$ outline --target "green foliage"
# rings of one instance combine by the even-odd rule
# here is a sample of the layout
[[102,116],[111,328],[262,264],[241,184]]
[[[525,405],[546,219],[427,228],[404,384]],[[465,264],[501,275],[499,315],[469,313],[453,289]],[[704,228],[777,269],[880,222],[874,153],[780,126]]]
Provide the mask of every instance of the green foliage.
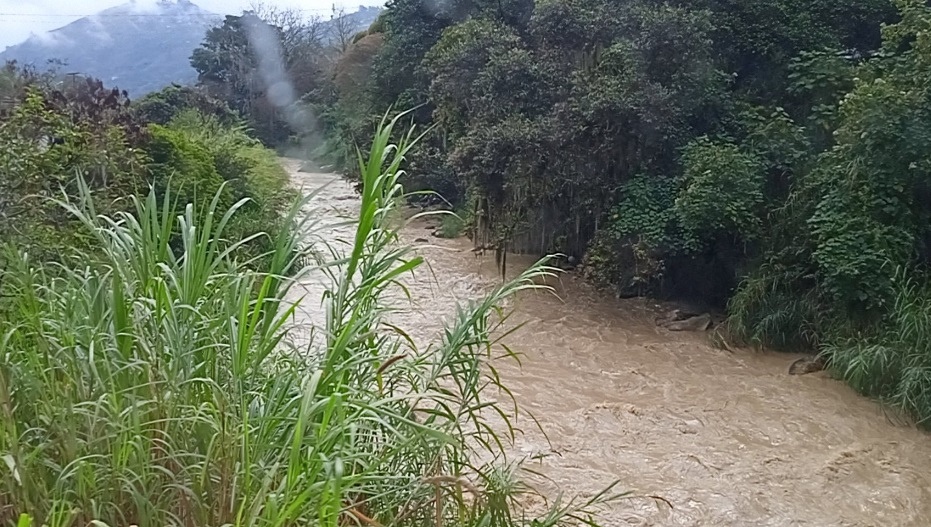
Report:
[[169,86],[158,92],[149,93],[133,103],[133,109],[140,119],[146,122],[162,125],[167,125],[180,113],[187,111],[194,110],[204,115],[212,116],[225,123],[235,123],[237,119],[232,110],[223,102],[212,97],[203,90],[197,88],[176,86]]
[[870,333],[848,334],[829,341],[822,352],[829,358],[833,371],[861,393],[879,398],[917,418],[922,427],[927,428],[931,417],[931,326],[931,291],[926,282],[918,282],[913,271],[900,268],[893,273],[893,299],[884,319]]
[[441,217],[441,222],[437,230],[438,237],[452,239],[462,236],[466,228],[466,221],[463,217],[461,210],[459,213],[453,213],[443,214]]
[[683,244],[685,234],[682,230],[679,219],[673,206],[681,182],[668,178],[658,178],[641,175],[634,178],[622,187],[620,203],[610,216],[611,222],[609,230],[613,230],[620,237],[636,236],[650,246],[666,248],[671,252],[688,251],[688,244]]
[[[456,189],[457,204],[471,203],[477,238],[507,248],[585,255],[587,275],[621,294],[690,295],[729,306],[729,331],[737,341],[760,346],[817,349],[886,327],[901,295],[896,269],[907,269],[922,283],[931,262],[931,36],[931,8],[923,0],[826,0],[670,1],[542,0],[533,4],[451,1],[438,6],[413,0],[394,0],[383,16],[384,45],[378,53],[364,101],[353,108],[381,114],[393,105],[418,108],[413,121],[436,125],[435,135],[412,157],[416,183]],[[338,94],[334,106],[343,110],[355,103]]]
[[829,324],[824,313],[818,288],[812,286],[812,277],[799,273],[799,268],[770,263],[765,263],[744,278],[728,303],[727,310],[729,316],[726,329],[735,344],[746,344],[758,347],[768,347],[784,351],[817,350]]
[[225,100],[235,109],[241,111],[246,109],[253,96],[252,87],[254,77],[258,72],[258,59],[251,47],[246,26],[251,23],[260,23],[254,15],[242,16],[227,15],[222,25],[209,29],[200,47],[196,48],[191,57],[191,66],[198,71],[200,81],[212,92],[225,95]]
[[615,285],[635,287],[638,293],[646,292],[652,284],[663,277],[666,256],[687,253],[696,241],[684,230],[673,205],[679,190],[680,181],[668,178],[656,178],[639,174],[621,188],[620,202],[608,216],[608,225],[597,233],[587,254],[586,261],[589,277],[602,286]]
[[[324,74],[321,64],[331,58],[322,50],[322,29],[300,18],[296,11],[280,12],[272,8],[258,12],[248,11],[241,16],[226,16],[222,24],[208,30],[204,40],[191,56],[191,65],[198,73],[199,85],[210,97],[221,101],[247,121],[255,136],[271,147],[285,144],[293,136],[311,133],[312,124],[305,108],[299,104],[299,98],[320,88]],[[215,113],[203,107],[195,107],[203,113]],[[187,102],[204,103],[188,98]]]
[[699,8],[709,9],[715,22],[714,37],[716,50],[724,60],[729,71],[735,72],[738,87],[761,98],[779,100],[785,87],[786,69],[791,60],[806,51],[819,51],[826,48],[855,50],[861,52],[876,49],[879,44],[880,23],[893,21],[895,15],[894,8],[888,0],[860,0],[848,2],[837,2],[830,0],[750,0],[735,2],[725,0],[701,0],[686,4]]
[[[275,242],[263,268],[250,270],[238,256],[243,239],[226,246],[227,228],[242,203],[220,210],[220,193],[199,214],[190,204],[176,216],[170,194],[160,204],[154,192],[135,202],[135,212],[108,217],[76,205],[63,204],[93,233],[102,251],[83,255],[59,268],[41,267],[23,256],[4,284],[19,316],[15,323],[0,319],[0,481],[0,522],[62,526],[97,524],[153,526],[189,522],[201,525],[342,525],[365,516],[385,525],[539,526],[587,523],[606,493],[584,502],[557,503],[539,519],[514,518],[509,509],[528,489],[519,483],[519,466],[504,460],[504,444],[513,437],[504,403],[488,398],[488,392],[507,393],[489,362],[497,346],[492,336],[506,318],[499,307],[517,292],[541,288],[536,283],[554,271],[541,263],[482,298],[461,306],[430,347],[418,348],[402,329],[386,320],[392,307],[384,302],[402,275],[418,270],[423,260],[401,245],[393,220],[402,199],[400,166],[411,145],[409,135],[398,145],[389,144],[393,123],[380,127],[367,160],[359,157],[364,186],[355,234],[345,251],[331,246],[332,258],[300,271],[294,252],[311,255],[306,236],[320,233],[319,220],[300,213],[311,197],[294,206],[288,219],[296,228],[267,233]],[[327,285],[325,314],[306,322],[314,328],[310,342],[297,343],[289,323],[297,308],[288,299],[293,274],[315,273]],[[506,421],[504,430],[492,427],[489,416]],[[173,232],[183,233],[180,247],[172,244]],[[475,499],[465,497],[464,488],[476,489]]]
[[60,255],[64,248],[87,241],[74,221],[48,200],[63,194],[76,196],[75,176],[83,173],[94,192],[94,199],[100,210],[112,212],[121,209],[116,200],[134,192],[141,183],[144,156],[128,144],[134,128],[120,122],[122,105],[88,98],[95,93],[84,91],[75,95],[86,99],[70,100],[59,94],[48,94],[33,86],[25,89],[24,98],[16,102],[8,115],[0,120],[0,140],[5,146],[0,152],[0,239],[18,244],[23,249],[43,258]]
[[430,11],[433,5],[440,7],[446,4],[431,4],[418,0],[391,0],[386,11],[379,18],[379,24],[383,27],[384,43],[375,61],[372,79],[377,107],[386,109],[395,105],[402,108],[412,108],[426,101],[426,90],[429,83],[428,78],[419,66],[428,51],[440,37],[442,30],[452,22],[448,19]]
[[684,174],[683,187],[675,203],[675,210],[680,216],[684,226],[699,235],[710,237],[725,235],[751,241],[758,235],[762,225],[761,212],[763,197],[764,176],[761,164],[755,156],[742,152],[736,145],[724,143],[714,143],[706,138],[701,138],[689,146],[683,154]]
[[[521,92],[508,92],[505,86],[488,86],[492,83],[504,81],[508,78],[497,75],[493,68],[507,68],[501,62],[515,58],[505,58],[512,53],[520,53],[520,39],[511,29],[500,23],[486,19],[473,19],[446,29],[438,42],[426,56],[423,66],[431,73],[430,96],[437,108],[435,115],[438,122],[453,131],[473,119],[481,119],[484,112],[502,107],[507,114],[512,107],[511,100]],[[519,76],[515,84],[520,89],[528,90],[529,86],[521,86]],[[521,58],[530,63],[529,57],[524,54],[517,57],[519,64]]]
[[833,142],[832,132],[836,128],[838,104],[842,97],[853,88],[856,73],[854,60],[848,52],[805,51],[790,62],[788,79],[790,83],[788,90],[797,105],[801,107],[801,112],[807,114],[807,121],[818,133],[817,139],[822,146],[828,146]]
[[370,89],[372,82],[371,78],[376,59],[385,39],[381,33],[366,36],[350,45],[334,64],[333,86],[313,97],[319,125],[326,138],[313,154],[316,158],[351,176],[356,168],[355,149],[363,140],[368,140],[378,120],[374,114],[373,97]]
[[[887,28],[884,49],[889,56],[876,58],[867,67],[886,70],[880,77],[859,79],[840,106],[838,127],[834,133],[836,143],[830,153],[821,156],[812,182],[820,195],[816,210],[809,222],[818,245],[814,255],[824,279],[824,287],[834,300],[853,313],[881,312],[887,308],[893,297],[892,279],[895,268],[908,265],[916,255],[924,254],[924,242],[928,237],[931,206],[924,197],[928,195],[927,175],[931,169],[931,133],[925,124],[931,116],[931,95],[926,84],[931,78],[931,64],[926,57],[931,48],[920,36],[931,20],[931,9],[913,2],[903,2],[903,22]],[[918,36],[904,52],[898,52],[907,36]]]
[[[137,195],[152,184],[162,196],[171,188],[181,207],[191,202],[201,211],[216,193],[222,194],[221,206],[229,206],[242,199],[249,198],[231,229],[239,239],[280,225],[280,215],[294,197],[287,189],[288,177],[274,154],[248,135],[244,126],[228,121],[229,115],[202,114],[193,109],[178,111],[167,126],[143,123],[138,106],[133,108],[119,91],[105,89],[101,82],[90,79],[75,83],[62,92],[33,83],[27,75],[16,82],[25,83],[20,100],[13,98],[11,107],[0,119],[0,138],[8,147],[0,153],[0,234],[4,240],[40,259],[63,256],[70,248],[95,243],[82,226],[51,201],[55,198],[77,199],[77,176],[83,177],[92,193],[94,209],[107,215],[126,210],[131,196]],[[250,241],[255,256],[267,252],[268,239]]]
[[[883,398],[923,421],[931,417],[923,340],[925,303],[929,293],[926,288],[930,208],[928,178],[931,156],[931,137],[925,125],[931,113],[931,62],[927,58],[930,47],[924,35],[931,22],[931,9],[922,2],[897,1],[902,21],[884,28],[883,50],[853,69],[848,59],[829,54],[809,54],[801,58],[795,84],[812,99],[810,122],[816,124],[811,145],[827,148],[823,153],[811,152],[811,161],[793,169],[794,182],[783,206],[771,218],[776,221],[764,254],[766,262],[748,277],[731,301],[731,328],[747,340],[766,345],[786,346],[803,345],[821,350],[837,374],[863,393]],[[837,92],[845,92],[840,101],[829,102]],[[830,141],[819,132],[830,129]]]
[[221,202],[226,207],[232,206],[233,198],[229,188],[223,186],[223,180],[218,171],[213,157],[206,146],[183,132],[158,125],[149,126],[150,140],[146,147],[152,161],[149,169],[156,191],[162,196],[172,193],[176,195],[180,203],[190,203],[197,204],[198,210],[222,189],[220,196]]
[[[181,134],[193,143],[207,149],[217,173],[225,185],[224,189],[232,203],[248,199],[230,225],[230,231],[235,238],[249,238],[258,232],[276,230],[281,227],[281,215],[295,198],[294,194],[288,187],[288,175],[274,152],[266,148],[257,140],[250,137],[244,125],[229,125],[212,115],[204,115],[192,109],[178,114],[171,122],[168,128]],[[269,249],[270,239],[265,237],[252,241],[248,246],[256,257]]]

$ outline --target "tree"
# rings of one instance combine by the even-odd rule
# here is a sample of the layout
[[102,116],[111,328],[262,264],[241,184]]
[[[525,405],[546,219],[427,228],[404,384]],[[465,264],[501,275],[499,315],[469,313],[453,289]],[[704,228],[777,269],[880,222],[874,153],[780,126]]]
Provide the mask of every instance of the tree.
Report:
[[260,90],[260,84],[257,75],[257,60],[246,29],[248,23],[257,23],[254,15],[248,13],[242,16],[226,16],[222,25],[209,29],[201,46],[194,50],[191,59],[191,65],[198,71],[200,83],[213,95],[229,103],[236,110],[248,116]]
[[319,21],[315,19],[305,20],[295,11],[279,10],[259,5],[256,12],[249,11],[240,16],[227,16],[222,25],[209,30],[203,43],[192,55],[191,64],[199,72],[199,81],[211,95],[224,101],[246,118],[258,137],[267,144],[276,145],[285,142],[290,135],[308,132],[310,125],[304,118],[307,114],[298,108],[301,96],[319,88],[327,60]]
[[334,44],[337,50],[341,53],[345,53],[351,43],[356,32],[355,26],[350,18],[346,16],[345,10],[334,5],[332,9],[329,26],[329,37]]

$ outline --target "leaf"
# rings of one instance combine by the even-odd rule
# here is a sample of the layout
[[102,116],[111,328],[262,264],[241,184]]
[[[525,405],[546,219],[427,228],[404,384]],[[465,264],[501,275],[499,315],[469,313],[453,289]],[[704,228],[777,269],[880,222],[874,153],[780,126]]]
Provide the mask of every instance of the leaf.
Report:
[[21,477],[15,460],[11,454],[7,454],[1,457],[11,472],[14,479],[19,485],[22,485]]

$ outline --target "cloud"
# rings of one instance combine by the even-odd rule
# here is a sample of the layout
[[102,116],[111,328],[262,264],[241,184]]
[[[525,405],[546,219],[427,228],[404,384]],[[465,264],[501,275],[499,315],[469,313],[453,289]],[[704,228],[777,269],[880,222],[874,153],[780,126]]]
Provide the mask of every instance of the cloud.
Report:
[[156,11],[158,7],[159,0],[131,0],[128,6],[131,12],[142,14],[149,13]]
[[45,32],[43,33],[32,33],[29,38],[47,47],[65,47],[73,45],[73,42],[64,35],[56,32]]

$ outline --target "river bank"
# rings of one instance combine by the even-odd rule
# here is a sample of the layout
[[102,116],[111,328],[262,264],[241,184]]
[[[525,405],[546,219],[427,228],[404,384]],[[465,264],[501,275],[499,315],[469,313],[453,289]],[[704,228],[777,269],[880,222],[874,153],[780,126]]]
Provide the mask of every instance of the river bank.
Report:
[[[796,356],[746,350],[723,351],[710,347],[704,335],[671,333],[656,327],[652,319],[660,308],[648,301],[607,298],[570,274],[554,284],[558,296],[543,293],[523,294],[514,304],[514,321],[525,324],[506,340],[523,357],[521,366],[501,360],[499,371],[521,407],[533,413],[548,436],[548,441],[527,416],[517,421],[523,430],[515,445],[515,455],[538,458],[529,465],[551,479],[535,481],[545,494],[590,495],[619,479],[620,488],[641,496],[662,495],[672,506],[649,498],[618,502],[602,520],[604,525],[840,525],[849,526],[924,525],[931,512],[931,438],[912,427],[891,421],[880,406],[821,374],[800,377],[787,375],[787,367]],[[417,330],[411,337],[424,340],[437,334],[458,301],[478,297],[498,280],[493,257],[475,257],[467,241],[432,238],[423,220],[408,225],[403,240],[419,247],[430,267],[408,281],[415,298],[395,315]],[[316,199],[316,205],[335,221],[352,215],[356,201],[351,187],[331,174],[300,173],[292,162],[287,163],[296,184],[308,190],[332,182]],[[314,317],[319,304],[314,283],[307,282],[300,316]],[[508,257],[512,273],[532,263],[525,257]]]

